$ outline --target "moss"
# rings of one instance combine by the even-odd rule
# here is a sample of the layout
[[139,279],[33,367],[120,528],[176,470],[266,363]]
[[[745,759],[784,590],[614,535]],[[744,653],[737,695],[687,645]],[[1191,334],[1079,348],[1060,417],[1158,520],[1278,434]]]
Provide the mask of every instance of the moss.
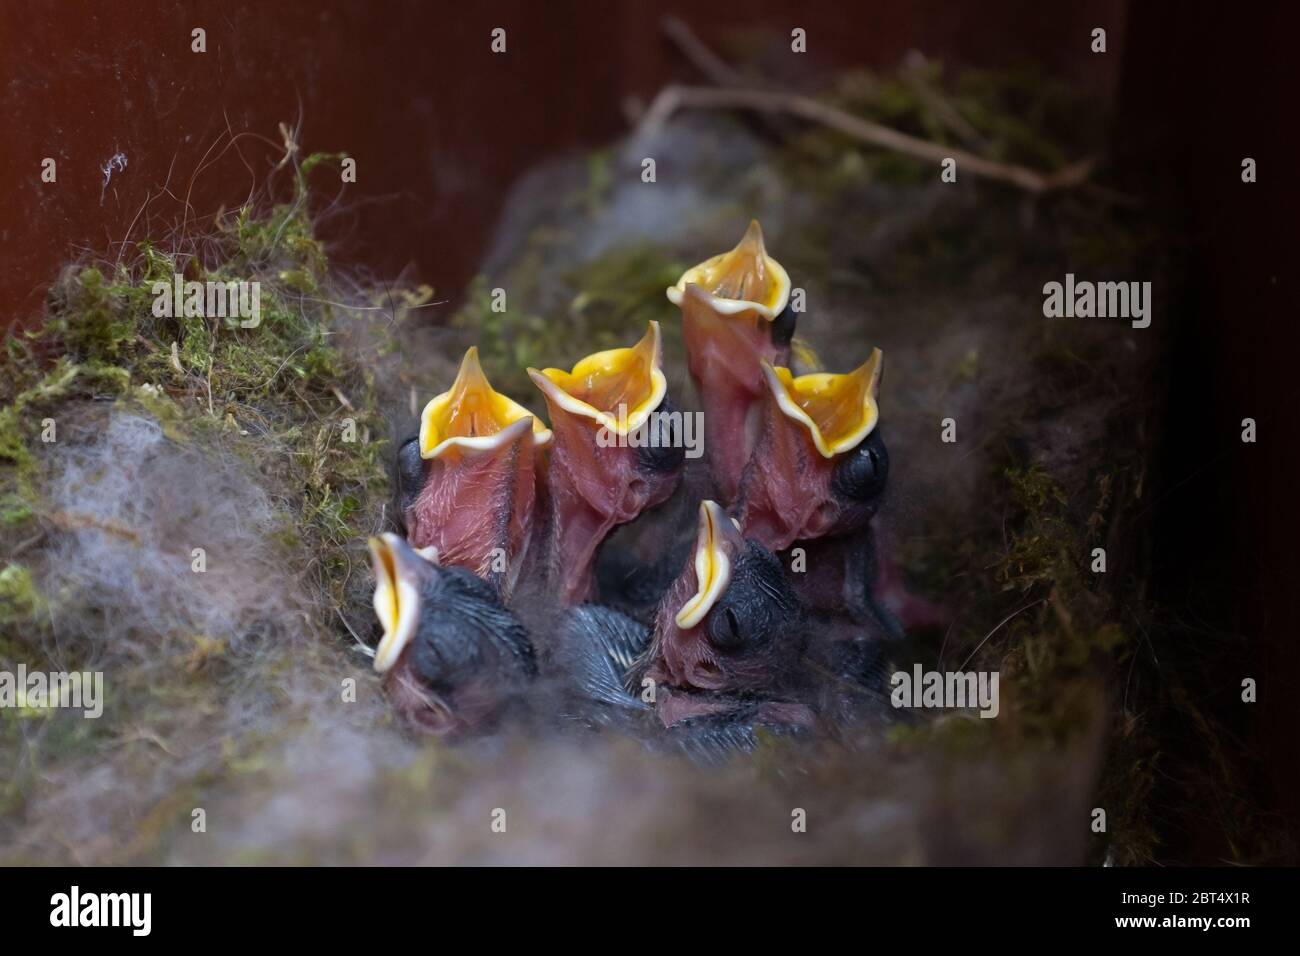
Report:
[[[1090,854],[1097,863],[1107,854],[1121,863],[1151,859],[1154,832],[1143,796],[1151,791],[1159,763],[1155,742],[1142,723],[1107,704],[1108,688],[1123,676],[1138,639],[1119,609],[1142,606],[1128,584],[1090,573],[1090,548],[1117,522],[1129,522],[1138,502],[1121,479],[1142,447],[1132,443],[1127,451],[1112,450],[1106,468],[1092,473],[1054,469],[1040,461],[992,454],[979,493],[997,524],[945,530],[951,521],[936,515],[934,532],[916,539],[904,554],[909,577],[961,604],[963,611],[944,641],[946,667],[999,673],[1001,717],[994,722],[950,716],[894,727],[888,739],[905,754],[935,750],[964,758],[1077,748],[1085,753],[1098,732],[1108,739],[1106,767],[1095,800],[1107,808],[1112,836],[1090,843]],[[1025,422],[1013,419],[1007,423],[1008,437],[1023,433]],[[995,622],[993,627],[971,628],[969,621]]]
[[[219,221],[202,260],[169,255],[154,241],[139,242],[134,259],[121,264],[93,263],[68,269],[51,288],[41,329],[8,333],[0,363],[0,658],[41,664],[45,648],[57,648],[60,667],[79,667],[88,649],[54,641],[51,626],[67,596],[41,593],[38,576],[45,542],[68,530],[68,521],[42,495],[50,451],[73,438],[73,424],[114,406],[156,420],[171,441],[217,447],[256,470],[277,504],[283,533],[274,537],[288,565],[298,567],[322,650],[293,657],[301,667],[322,667],[324,650],[336,654],[353,643],[342,618],[356,599],[352,578],[362,567],[346,553],[378,525],[388,491],[379,395],[357,344],[391,316],[370,310],[370,301],[393,302],[397,319],[431,298],[431,290],[382,290],[359,296],[334,292],[324,248],[313,233],[304,171],[289,202],[258,212],[249,206]],[[253,670],[220,639],[196,634],[175,636],[146,664],[115,663],[112,680],[115,705],[97,722],[43,716],[40,738],[14,728],[15,714],[0,711],[0,746],[13,755],[22,747],[24,770],[0,786],[0,812],[19,815],[31,789],[95,749],[103,738],[135,740],[147,728],[166,727],[220,711],[236,677],[244,688],[275,680],[273,669]],[[171,282],[177,273],[188,279],[260,281],[262,323],[252,330],[220,318],[154,315],[153,282]],[[179,781],[175,795],[139,824],[121,859],[151,859],[199,783]],[[113,751],[148,778],[162,738],[155,736]],[[42,440],[45,419],[53,419],[58,434],[53,444]],[[234,745],[242,760],[257,742],[240,740]],[[356,443],[343,444],[344,424],[355,425]],[[67,606],[68,614],[93,615],[96,609]]]
[[0,409],[0,459],[5,459],[20,469],[31,467],[32,458],[27,446],[27,437],[21,423],[17,406],[11,406]]
[[[525,369],[556,365],[569,366],[583,354],[633,344],[651,319],[660,321],[666,337],[676,335],[676,323],[670,322],[674,312],[663,291],[676,282],[685,266],[650,243],[640,242],[617,246],[597,257],[547,280],[552,283],[544,288],[536,264],[544,249],[557,239],[542,231],[530,237],[533,248],[508,275],[495,281],[481,275],[472,282],[464,303],[451,320],[452,326],[472,335],[487,374],[498,389],[538,409],[541,405]],[[506,289],[505,310],[498,310],[494,288]],[[543,308],[520,308],[518,303],[540,304]]]
[[581,197],[581,202],[588,215],[594,215],[603,204],[611,189],[614,179],[614,158],[611,150],[597,150],[587,156],[587,183]]
[[[961,755],[1050,751],[1066,745],[1084,747],[1099,728],[1113,740],[1098,796],[1111,811],[1113,839],[1092,845],[1096,861],[1109,849],[1116,858],[1131,862],[1153,852],[1153,832],[1142,796],[1150,792],[1160,759],[1146,724],[1107,708],[1107,689],[1122,678],[1138,643],[1135,623],[1150,615],[1138,592],[1141,575],[1126,581],[1090,574],[1089,551],[1120,527],[1132,530],[1138,496],[1129,476],[1140,474],[1143,443],[1133,433],[1107,447],[1105,469],[1063,468],[993,452],[977,493],[990,520],[977,526],[937,514],[927,528],[909,528],[902,555],[909,583],[921,593],[940,594],[963,607],[945,649],[945,664],[1000,672],[1006,720],[946,718],[894,727],[890,739],[903,753],[932,748]],[[873,206],[858,200],[868,184],[923,186],[934,181],[933,165],[863,145],[831,130],[792,123],[767,160],[786,193],[844,213],[844,217],[804,217],[784,235],[780,255],[792,275],[824,277],[848,300],[854,287],[904,297],[939,277],[968,296],[971,288],[992,288],[1003,296],[1011,279],[1022,286],[1027,261],[1035,269],[1056,249],[1026,249],[1024,226],[1017,217],[990,216],[975,229],[965,215],[937,215],[860,269],[843,265],[845,245],[879,225],[854,209]],[[454,324],[475,333],[491,375],[524,397],[533,393],[519,369],[572,356],[574,338],[605,348],[649,315],[637,310],[662,304],[662,286],[674,281],[681,267],[651,246],[626,246],[560,277],[557,289],[542,282],[537,265],[551,244],[566,241],[557,224],[590,213],[606,194],[604,157],[592,157],[583,203],[537,229],[504,275],[480,279]],[[1031,73],[948,73],[932,62],[910,78],[855,72],[839,77],[822,96],[851,113],[936,142],[958,144],[988,156],[1050,171],[1084,154],[1096,140],[1076,93]],[[1085,352],[1045,335],[1025,337],[1024,350],[1042,387],[1027,411],[1009,410],[1004,430],[989,439],[989,448],[1023,445],[1026,431],[1075,403],[1077,395],[1116,389],[1113,355]],[[1119,263],[1128,269],[1151,249],[1156,234],[1112,205],[1068,195],[1041,200],[1037,207],[1072,263]],[[952,389],[982,381],[985,358],[972,348],[941,372]],[[741,182],[719,182],[719,191],[747,199],[764,170],[755,169]],[[492,313],[489,289],[504,286],[523,311]],[[1006,187],[979,185],[981,203]],[[671,337],[679,328],[668,310],[664,331]],[[708,189],[710,172],[691,171]],[[973,620],[1001,624],[975,629]]]
[[[36,619],[46,607],[46,599],[36,587],[29,569],[23,565],[10,562],[0,572],[0,627],[15,628]],[[6,659],[13,659],[5,654]]]
[[665,295],[665,289],[677,282],[685,265],[665,255],[655,246],[647,242],[616,247],[598,258],[569,271],[565,279],[574,292],[569,307],[569,316],[599,336],[626,337],[629,329],[640,330],[652,319],[667,324],[675,312]]
[[[92,730],[115,737],[121,759],[149,774],[159,743],[135,737],[140,727],[163,726],[176,714],[200,723],[225,705],[233,682],[268,709],[282,704],[282,680],[340,660],[328,653],[351,643],[343,619],[357,609],[352,545],[375,527],[386,494],[384,424],[373,379],[358,355],[404,361],[398,330],[434,298],[432,288],[375,290],[352,307],[335,305],[328,258],[311,225],[307,180],[313,167],[338,158],[319,154],[303,159],[290,201],[260,211],[245,207],[219,219],[205,260],[172,256],[161,242],[141,242],[134,262],[73,268],[54,286],[42,330],[8,336],[0,374],[0,635],[45,628],[40,611],[61,598],[36,588],[34,536],[51,529],[40,494],[40,419],[85,401],[110,401],[151,415],[177,443],[212,438],[265,476],[281,510],[271,538],[300,568],[318,644],[275,655],[259,644],[244,653],[204,634],[177,634],[163,681],[139,671],[120,674],[120,709]],[[1134,528],[1141,481],[1140,440],[1109,440],[1096,468],[1062,468],[1002,451],[990,454],[976,493],[983,518],[955,522],[937,508],[909,531],[903,555],[909,583],[920,592],[949,597],[963,609],[943,647],[945,664],[1000,672],[1004,719],[989,721],[950,716],[892,727],[888,744],[904,755],[930,750],[962,757],[1039,753],[1077,744],[1102,723],[1110,745],[1096,800],[1110,814],[1110,837],[1092,844],[1094,861],[1145,862],[1155,859],[1158,835],[1150,799],[1166,760],[1151,720],[1159,701],[1127,689],[1152,612],[1141,592],[1142,572],[1099,580],[1086,569],[1090,548]],[[1041,242],[1029,249],[1020,219],[983,205],[981,221],[941,216],[871,262],[841,257],[846,243],[873,233],[877,206],[855,200],[871,184],[923,185],[934,181],[933,165],[847,140],[833,131],[795,124],[762,165],[739,178],[722,161],[700,175],[699,188],[748,210],[770,180],[794,218],[779,253],[793,275],[814,277],[853,301],[864,288],[905,297],[924,283],[971,284],[1042,259]],[[662,292],[686,266],[670,251],[640,240],[618,244],[577,266],[549,267],[616,188],[611,151],[588,156],[584,179],[552,223],[533,230],[503,274],[477,278],[451,322],[465,346],[475,343],[497,388],[538,407],[525,367],[569,364],[582,353],[627,343],[649,319],[662,319],[667,351],[680,350],[679,325]],[[982,154],[1043,168],[1055,168],[1096,140],[1074,94],[1030,74],[950,73],[931,63],[916,81],[859,72],[841,77],[823,95],[853,113],[938,142],[962,142],[943,104],[976,133]],[[188,774],[136,821],[122,862],[156,861],[219,779],[230,792],[274,784],[280,738],[251,733],[225,739],[218,764]],[[1066,194],[1036,202],[1065,253],[1082,267],[1131,263],[1151,254],[1152,231],[1110,204]],[[1029,430],[1085,392],[1116,391],[1113,363],[1044,335],[1024,340],[1040,390],[1028,411],[1014,410],[988,447],[1015,447]],[[259,279],[263,293],[263,325],[248,331],[229,321],[153,316],[151,285],[179,274],[191,279]],[[43,719],[52,734],[28,746],[15,715],[0,710],[0,747],[30,747],[20,772],[0,780],[0,813],[20,814],[33,786],[92,744]],[[381,771],[379,819],[412,819],[433,801],[429,788],[457,772],[457,756],[430,745],[406,769]],[[1230,795],[1215,810],[1247,821],[1251,804],[1227,757],[1224,733],[1184,689],[1168,702],[1210,755],[1216,785]],[[939,370],[950,388],[982,381],[995,358],[971,350]],[[754,773],[780,777],[791,743],[763,735]],[[1235,846],[1249,846],[1248,823],[1230,821]],[[362,439],[345,448],[341,425],[350,417]],[[494,311],[493,287],[509,292],[506,311]],[[836,216],[797,214],[803,199]],[[1141,421],[1129,408],[1106,412],[1116,421]],[[284,857],[248,850],[250,863]],[[1010,218],[1013,238],[990,231]],[[717,116],[720,131],[743,121]]]
[[73,280],[64,284],[62,308],[53,322],[52,332],[59,335],[68,353],[79,357],[93,356],[105,360],[116,359],[134,336],[134,325],[120,307],[120,294],[106,280],[99,268],[92,266],[81,270]]
[[1072,564],[1078,560],[1078,555],[1071,556],[1069,549],[1075,544],[1067,524],[1067,499],[1057,483],[1042,467],[1032,466],[1026,469],[1009,470],[1006,475],[1010,492],[1010,504],[1021,518],[1021,527],[1014,530],[1007,554],[995,568],[994,578],[1005,589],[1026,592],[1037,586],[1051,586],[1064,574],[1073,578]]

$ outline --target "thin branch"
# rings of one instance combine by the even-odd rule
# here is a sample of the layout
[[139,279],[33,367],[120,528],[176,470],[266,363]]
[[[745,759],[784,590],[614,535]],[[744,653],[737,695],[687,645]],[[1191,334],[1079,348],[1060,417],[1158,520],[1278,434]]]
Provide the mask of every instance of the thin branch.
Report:
[[913,50],[908,53],[904,60],[903,79],[922,101],[948,129],[969,146],[979,149],[987,149],[987,142],[946,97],[929,83],[924,72],[929,62],[919,51]]
[[717,86],[728,87],[746,85],[745,78],[705,45],[691,30],[685,22],[674,16],[668,16],[663,20],[662,28],[664,32],[696,69]]
[[1022,612],[1045,602],[1048,598],[1043,598],[1025,605],[1005,617],[983,638],[958,669],[958,671],[964,671],[965,667],[970,661],[997,631]]
[[940,145],[861,118],[817,100],[798,94],[777,91],[674,86],[662,89],[641,121],[638,136],[651,136],[658,132],[675,112],[682,109],[744,109],[766,114],[789,114],[836,130],[856,140],[936,163],[948,158],[955,159],[960,170],[985,178],[1009,183],[1035,194],[1073,187],[1083,183],[1091,173],[1094,163],[1089,159],[1074,163],[1054,173],[1044,173],[1021,166],[989,160],[959,148]]
[[[729,64],[702,42],[683,20],[671,15],[662,20],[662,30],[694,68],[716,86],[726,88],[770,89],[774,87],[761,77],[748,78]],[[789,135],[791,119],[766,113],[759,118],[769,131],[778,136]]]

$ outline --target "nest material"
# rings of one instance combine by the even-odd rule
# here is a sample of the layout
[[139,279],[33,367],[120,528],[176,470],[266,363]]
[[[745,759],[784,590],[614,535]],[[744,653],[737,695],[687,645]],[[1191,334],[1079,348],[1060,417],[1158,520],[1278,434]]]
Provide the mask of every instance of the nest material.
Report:
[[[0,399],[0,660],[42,669],[103,669],[111,704],[98,722],[57,711],[0,711],[0,747],[14,772],[0,781],[0,859],[4,862],[1021,862],[1143,862],[1159,855],[1146,799],[1159,757],[1146,717],[1159,701],[1145,681],[1142,516],[1158,407],[1146,388],[1151,339],[1118,327],[1045,321],[1037,291],[1045,277],[1104,268],[1113,278],[1150,263],[1147,227],[1065,194],[1030,207],[999,186],[941,186],[914,166],[817,130],[776,145],[724,115],[682,117],[643,141],[535,172],[516,191],[485,269],[445,336],[417,319],[430,290],[376,294],[342,286],[312,232],[302,166],[292,204],[223,221],[202,262],[144,243],[131,266],[71,267],[53,289],[44,328],[8,338]],[[897,465],[883,525],[916,591],[947,606],[953,626],[920,648],[933,662],[1002,672],[1002,716],[993,722],[952,714],[803,749],[767,740],[753,758],[712,772],[641,753],[628,740],[506,737],[455,752],[394,728],[359,644],[373,637],[363,539],[383,524],[391,420],[409,428],[415,407],[449,379],[447,358],[476,341],[498,389],[540,406],[521,369],[571,363],[575,340],[587,351],[620,343],[649,318],[662,321],[675,389],[686,390],[678,323],[662,292],[704,250],[721,248],[755,215],[810,304],[800,328],[837,370],[879,345],[887,356],[881,420]],[[153,318],[149,286],[176,273],[263,281],[263,327],[251,331],[215,320]],[[968,77],[958,85],[964,116],[996,145],[1049,163],[1063,154],[1007,105],[1028,87]],[[872,118],[931,132],[924,106],[894,84],[846,77],[832,98]],[[639,157],[661,156],[656,186],[639,182]],[[207,547],[211,578],[189,571],[192,547]],[[1089,810],[1106,807],[1109,832],[1089,835]],[[1092,547],[1108,548],[1107,574],[1087,572]],[[958,444],[937,441],[944,417],[957,419]],[[494,808],[507,809],[508,839],[489,829]],[[509,289],[508,311],[493,312],[488,289]],[[791,832],[793,810],[808,811],[808,833]],[[59,442],[41,443],[44,419],[57,421]],[[207,831],[194,832],[195,809],[205,809]]]

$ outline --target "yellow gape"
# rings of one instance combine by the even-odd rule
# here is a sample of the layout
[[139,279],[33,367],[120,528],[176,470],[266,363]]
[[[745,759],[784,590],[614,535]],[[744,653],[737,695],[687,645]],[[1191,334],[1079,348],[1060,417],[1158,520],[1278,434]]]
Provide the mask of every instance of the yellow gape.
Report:
[[436,396],[427,403],[422,413],[419,440],[420,455],[425,459],[436,459],[450,452],[472,453],[492,450],[515,438],[519,430],[509,427],[526,418],[531,418],[534,443],[541,446],[551,440],[551,432],[528,409],[494,390],[482,370],[475,346],[465,353],[457,378],[450,389]]
[[399,550],[401,540],[396,534],[386,533],[368,540],[376,581],[373,605],[384,635],[376,649],[373,666],[376,672],[385,673],[396,663],[402,651],[415,633],[419,612],[419,594],[409,575],[403,572]]
[[619,434],[626,434],[638,428],[663,401],[667,390],[666,378],[663,374],[659,323],[651,321],[647,332],[635,346],[594,353],[580,360],[569,372],[553,367],[541,371],[529,367],[528,374],[550,402],[560,409],[592,420]]
[[716,502],[705,500],[700,505],[698,531],[694,562],[698,585],[696,593],[680,609],[675,618],[678,627],[684,629],[693,628],[701,622],[728,586],[731,576],[731,562],[723,546],[722,522],[735,523]]
[[735,249],[712,257],[686,271],[674,286],[667,289],[667,296],[674,305],[681,306],[687,285],[697,285],[712,297],[711,307],[720,314],[736,314],[753,311],[769,321],[776,318],[785,308],[789,298],[791,284],[785,269],[766,253],[761,230],[757,221],[752,221]]
[[763,363],[763,373],[770,389],[783,413],[806,427],[820,454],[826,458],[851,450],[863,441],[876,426],[879,416],[877,400],[883,357],[880,349],[874,349],[868,360],[854,371],[843,374],[817,373],[794,377],[788,369]]

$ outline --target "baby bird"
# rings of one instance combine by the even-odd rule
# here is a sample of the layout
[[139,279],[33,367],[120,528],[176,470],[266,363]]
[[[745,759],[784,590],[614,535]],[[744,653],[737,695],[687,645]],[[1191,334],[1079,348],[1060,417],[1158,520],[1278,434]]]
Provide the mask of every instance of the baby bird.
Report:
[[870,524],[883,499],[889,473],[889,457],[880,433],[878,397],[883,365],[882,353],[877,348],[862,366],[846,374],[817,373],[794,377],[788,369],[762,365],[767,391],[756,447],[743,475],[734,510],[746,533],[782,555],[789,567],[791,548],[797,545],[803,554],[805,572],[792,575],[802,599],[812,608],[872,624],[878,637],[902,638],[902,627],[877,598],[882,573]]
[[879,411],[877,402],[883,355],[877,348],[863,365],[848,374],[819,373],[794,377],[789,370],[763,363],[761,368],[767,390],[756,447],[744,470],[735,508],[746,533],[776,552],[787,549],[793,542],[852,533],[865,527],[878,506],[888,475],[888,455],[878,433]]
[[615,526],[626,523],[670,497],[680,480],[685,450],[662,431],[666,418],[657,414],[671,410],[664,373],[659,324],[652,321],[642,339],[635,346],[596,353],[579,360],[571,370],[530,368],[527,372],[545,397],[554,436],[546,476],[549,509],[546,571],[554,593],[563,605],[578,605],[595,597],[594,559],[601,544]]
[[493,389],[480,366],[476,348],[467,350],[452,388],[432,398],[422,411],[420,433],[399,448],[396,470],[398,509],[409,543],[416,548],[434,548],[441,566],[467,568],[492,583],[504,597],[513,591],[537,524],[537,457],[552,440],[552,433],[529,410]]
[[742,471],[753,449],[756,432],[753,411],[766,392],[760,364],[788,365],[796,317],[789,307],[791,284],[784,268],[766,252],[760,226],[753,220],[736,248],[711,258],[686,271],[675,285],[667,290],[667,298],[682,309],[683,333],[691,372],[705,416],[705,440],[712,475],[723,503],[730,505],[738,489]]
[[[597,603],[596,557],[610,532],[669,499],[681,484],[685,450],[673,423],[658,322],[635,345],[586,355],[570,369],[527,369],[545,399],[551,426],[490,386],[471,347],[452,386],[427,403],[418,436],[403,444],[397,456],[396,479],[400,520],[409,540],[387,533],[369,541],[376,574],[374,607],[384,633],[373,660],[396,711],[414,727],[443,736],[488,732],[517,711],[549,716],[563,726],[610,727],[709,764],[757,744],[758,730],[795,735],[853,718],[878,702],[891,651],[876,638],[902,633],[874,596],[881,571],[870,526],[886,487],[890,461],[879,428],[880,350],[851,373],[795,375],[788,369],[794,325],[789,276],[767,253],[756,221],[735,248],[688,270],[666,295],[681,308],[690,368],[704,411],[705,447],[718,500],[700,502],[692,549],[688,527],[673,526],[653,568],[606,561],[621,607],[636,609],[651,626]],[[804,550],[808,574],[790,568],[793,547]]]
[[520,620],[502,605],[492,585],[464,568],[439,566],[394,533],[386,533],[369,540],[376,582],[373,604],[384,633],[375,651],[373,668],[381,675],[390,701],[398,715],[418,729],[441,736],[463,736],[493,729],[510,713],[523,707],[525,691],[538,671],[533,646]]
[[705,501],[700,504],[697,540],[693,559],[666,593],[658,611],[644,676],[661,684],[693,691],[730,693],[778,690],[803,649],[802,608],[774,554],[759,542],[742,537],[739,524],[714,501]]
[[708,763],[735,749],[750,750],[755,743],[754,728],[761,725],[776,733],[801,732],[817,725],[813,711],[799,701],[804,672],[800,664],[808,633],[804,609],[770,551],[742,537],[736,524],[715,501],[705,501],[700,505],[696,548],[691,561],[665,594],[651,629],[608,609],[576,608],[559,635],[558,648],[584,694],[606,701],[607,710],[622,725],[652,707],[660,740]]

